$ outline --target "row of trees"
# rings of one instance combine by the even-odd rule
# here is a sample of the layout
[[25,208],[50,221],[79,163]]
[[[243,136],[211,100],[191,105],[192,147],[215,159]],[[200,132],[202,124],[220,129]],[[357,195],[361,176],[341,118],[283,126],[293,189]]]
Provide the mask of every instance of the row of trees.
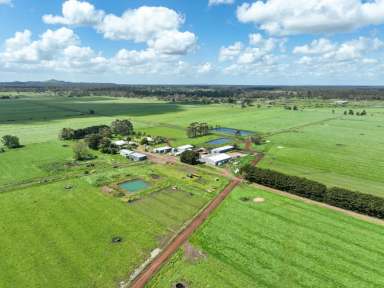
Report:
[[198,137],[205,136],[209,134],[209,127],[207,123],[203,123],[196,122],[192,123],[187,127],[187,135],[189,138],[193,138]]
[[266,169],[262,169],[251,165],[246,165],[241,170],[241,172],[248,181],[258,183],[273,188],[314,200],[326,203],[330,205],[360,213],[379,218],[384,219],[384,198],[352,191],[336,187],[328,189],[324,184],[304,178],[286,175],[282,173]]
[[133,135],[134,131],[132,123],[128,120],[116,120],[112,122],[111,126],[103,125],[99,125],[78,129],[67,128],[63,128],[60,132],[59,137],[62,140],[76,140],[83,139],[87,136],[93,134],[98,134],[104,137],[109,138],[114,134],[123,135],[121,136],[126,136]]
[[367,115],[367,114],[366,110],[364,110],[360,112],[355,112],[354,110],[350,109],[347,111],[348,110],[344,111],[344,115],[352,115],[363,116]]

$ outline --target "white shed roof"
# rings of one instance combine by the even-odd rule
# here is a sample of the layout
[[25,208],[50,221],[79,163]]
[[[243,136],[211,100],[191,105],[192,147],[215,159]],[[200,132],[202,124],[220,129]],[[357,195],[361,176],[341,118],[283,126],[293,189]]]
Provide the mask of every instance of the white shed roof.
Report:
[[176,149],[180,151],[180,150],[184,150],[191,149],[195,146],[192,145],[182,145],[184,146],[180,146],[176,148]]
[[218,154],[208,155],[202,158],[204,159],[202,160],[207,159],[208,159],[213,162],[217,163],[223,161],[230,160],[231,158],[232,157],[224,153],[220,153]]
[[128,142],[123,140],[118,140],[113,143],[118,146],[122,146],[128,144]]
[[222,151],[224,152],[229,151],[234,149],[234,146],[228,145],[227,146],[219,147],[212,150],[212,153],[220,153]]
[[131,153],[135,153],[133,151],[126,149],[122,149],[120,152],[121,155],[127,156],[133,154]]

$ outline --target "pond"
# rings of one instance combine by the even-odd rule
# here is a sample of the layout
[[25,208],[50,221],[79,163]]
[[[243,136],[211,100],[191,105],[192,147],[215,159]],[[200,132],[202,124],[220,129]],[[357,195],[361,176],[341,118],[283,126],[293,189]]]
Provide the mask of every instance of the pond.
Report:
[[206,144],[213,145],[221,145],[226,144],[232,142],[232,139],[228,138],[220,138],[216,139],[206,142]]
[[225,134],[240,136],[246,136],[254,134],[254,132],[245,130],[242,130],[230,128],[220,127],[221,128],[216,128],[212,129],[213,132],[217,132]]
[[142,180],[131,180],[133,181],[129,181],[119,184],[119,187],[129,192],[136,192],[142,190],[143,190],[149,187],[149,184],[146,182]]

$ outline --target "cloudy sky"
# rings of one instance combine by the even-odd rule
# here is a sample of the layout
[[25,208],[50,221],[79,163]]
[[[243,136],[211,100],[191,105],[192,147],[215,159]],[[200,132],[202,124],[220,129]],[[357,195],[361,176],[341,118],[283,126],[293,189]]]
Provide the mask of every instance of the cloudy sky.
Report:
[[57,79],[71,81],[87,81],[146,84],[249,84],[256,85],[285,84],[384,85],[384,0],[192,0],[110,0],[106,1],[96,0],[83,1],[75,0],[0,0],[0,81]]

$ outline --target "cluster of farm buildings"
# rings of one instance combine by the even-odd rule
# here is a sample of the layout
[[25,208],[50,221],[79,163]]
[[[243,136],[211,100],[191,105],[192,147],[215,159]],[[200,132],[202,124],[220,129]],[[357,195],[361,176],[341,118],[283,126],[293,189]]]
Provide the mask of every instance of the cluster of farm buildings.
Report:
[[[235,147],[231,145],[228,145],[208,150],[204,148],[197,149],[192,145],[183,145],[175,148],[168,146],[154,148],[151,152],[158,154],[164,154],[176,156],[180,156],[184,152],[190,150],[194,150],[200,153],[200,162],[206,164],[215,166],[219,166],[223,165],[227,163],[233,159],[239,157],[239,154],[231,155],[227,154],[235,149]],[[123,140],[119,140],[114,143],[121,148],[120,153],[121,156],[128,158],[134,161],[143,161],[147,159],[147,155],[143,153],[122,148],[127,145],[133,144]]]

